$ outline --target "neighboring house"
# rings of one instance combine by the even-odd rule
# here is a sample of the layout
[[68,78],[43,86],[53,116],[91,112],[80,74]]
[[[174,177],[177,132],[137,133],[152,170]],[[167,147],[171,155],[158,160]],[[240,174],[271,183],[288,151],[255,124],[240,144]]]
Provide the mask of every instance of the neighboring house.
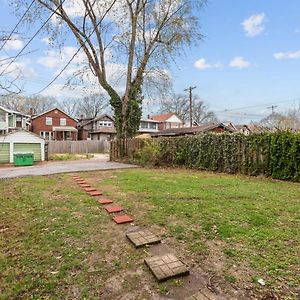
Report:
[[157,133],[158,131],[159,122],[149,118],[145,119],[141,119],[139,128],[138,132],[141,133]]
[[29,121],[29,116],[21,113],[19,112],[4,108],[4,107],[0,106],[0,135],[3,135],[17,129],[28,129],[29,125],[28,123]]
[[59,140],[57,141],[66,140],[77,140],[77,120],[70,116],[59,108],[54,108],[31,118],[31,131],[38,135],[46,140]]
[[204,133],[211,132],[215,133],[230,132],[230,133],[235,131],[226,126],[222,123],[218,124],[213,123],[209,123],[207,124],[203,124],[199,126],[195,127],[172,128],[161,131],[155,134],[152,134],[153,137],[166,136],[177,136],[190,135],[194,135],[200,133]]
[[17,153],[29,153],[27,152],[33,153],[34,161],[45,161],[45,141],[41,138],[33,133],[23,129],[18,129],[20,130],[13,131],[7,134],[0,137],[0,163],[13,163],[14,154]]
[[89,139],[92,140],[109,141],[115,137],[116,133],[115,127],[114,126],[114,122],[113,118],[106,114],[100,116],[93,119],[90,118],[84,119],[79,120],[78,129],[78,139],[81,140],[85,140]]
[[154,115],[148,118],[158,122],[158,130],[160,131],[172,128],[181,128],[184,126],[184,122],[180,119],[176,113],[168,113],[164,114]]
[[236,132],[241,133],[245,135],[251,135],[249,134],[259,133],[270,132],[271,130],[263,126],[256,124],[252,124],[254,123],[246,125],[247,124],[241,125],[235,125],[236,131]]

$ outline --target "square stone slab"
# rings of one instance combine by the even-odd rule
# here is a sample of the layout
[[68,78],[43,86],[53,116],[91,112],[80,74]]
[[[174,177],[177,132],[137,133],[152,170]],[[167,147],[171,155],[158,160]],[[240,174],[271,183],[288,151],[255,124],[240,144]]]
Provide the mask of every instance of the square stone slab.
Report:
[[173,254],[164,254],[166,255],[159,256],[155,256],[147,258],[145,260],[146,265],[148,266],[153,274],[159,282],[164,281],[171,278],[179,276],[184,276],[189,274],[189,271],[187,267]]
[[97,189],[91,187],[87,187],[83,189],[87,192],[97,191]]
[[133,220],[130,216],[126,215],[119,215],[117,216],[116,216],[113,218],[114,222],[118,223],[116,224],[121,224],[126,223],[133,222]]
[[99,203],[104,205],[105,204],[110,204],[114,202],[110,199],[104,198],[98,200]]
[[187,298],[184,299],[187,300],[219,300],[224,299],[223,297],[219,297],[219,296],[211,292],[207,289],[204,289],[199,292]]
[[102,192],[100,191],[93,191],[91,192],[87,192],[92,196],[101,196],[102,194]]
[[81,177],[79,176],[73,176],[73,179],[77,180],[75,179],[81,179]]
[[147,245],[156,244],[161,242],[161,239],[155,235],[153,234],[148,230],[139,230],[141,231],[127,233],[126,236],[134,245],[137,248]]
[[79,184],[84,184],[88,183],[84,180],[81,180],[76,182]]
[[121,206],[117,205],[112,205],[105,207],[105,208],[108,213],[115,213],[123,211],[123,208]]

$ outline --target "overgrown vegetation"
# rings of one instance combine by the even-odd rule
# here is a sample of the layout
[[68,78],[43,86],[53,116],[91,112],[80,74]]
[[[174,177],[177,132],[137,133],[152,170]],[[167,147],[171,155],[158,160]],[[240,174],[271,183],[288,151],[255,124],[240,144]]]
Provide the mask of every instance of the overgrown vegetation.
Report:
[[73,160],[90,159],[94,157],[94,155],[92,154],[75,154],[66,153],[62,154],[53,154],[49,156],[49,160],[52,161],[64,161]]
[[144,165],[181,166],[197,169],[230,173],[238,173],[250,175],[263,175],[278,179],[296,181],[300,181],[300,134],[296,134],[289,132],[257,134],[247,136],[240,134],[201,134],[194,136],[190,136],[167,138],[163,138],[147,140],[137,143],[129,141],[127,148],[134,148],[129,151],[129,159]]

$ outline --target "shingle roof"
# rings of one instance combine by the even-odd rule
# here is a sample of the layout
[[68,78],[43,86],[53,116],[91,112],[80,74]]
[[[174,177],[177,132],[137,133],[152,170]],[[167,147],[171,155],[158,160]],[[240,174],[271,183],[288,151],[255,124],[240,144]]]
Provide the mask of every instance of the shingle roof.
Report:
[[178,116],[177,115],[177,114],[173,112],[173,114],[171,111],[170,113],[160,114],[151,116],[151,120],[152,119],[159,122],[163,122],[165,121],[174,115]]
[[221,127],[227,130],[228,131],[233,132],[233,130],[231,128],[227,127],[223,124],[222,123],[218,124],[214,123],[207,123],[209,124],[204,124],[194,127],[188,127],[176,128],[172,128],[161,131],[158,133],[153,134],[153,136],[173,136],[180,135],[193,134],[202,133],[206,132],[215,128]]

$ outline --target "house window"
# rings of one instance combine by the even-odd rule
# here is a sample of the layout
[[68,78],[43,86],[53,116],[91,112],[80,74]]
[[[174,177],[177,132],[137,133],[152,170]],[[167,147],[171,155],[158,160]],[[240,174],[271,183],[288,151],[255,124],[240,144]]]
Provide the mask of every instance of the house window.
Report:
[[155,123],[150,122],[149,125],[150,125],[150,129],[157,129],[157,124]]
[[40,133],[40,137],[46,140],[51,140],[53,139],[53,135],[52,132],[48,132],[42,131]]
[[52,125],[52,117],[46,117],[46,125]]
[[148,129],[148,122],[141,122],[141,125],[140,125],[142,129]]
[[60,118],[60,126],[66,126],[66,118]]
[[16,119],[16,127],[18,128],[22,128],[22,117],[21,116],[17,116]]
[[112,122],[108,121],[100,121],[99,124],[100,127],[112,127]]

